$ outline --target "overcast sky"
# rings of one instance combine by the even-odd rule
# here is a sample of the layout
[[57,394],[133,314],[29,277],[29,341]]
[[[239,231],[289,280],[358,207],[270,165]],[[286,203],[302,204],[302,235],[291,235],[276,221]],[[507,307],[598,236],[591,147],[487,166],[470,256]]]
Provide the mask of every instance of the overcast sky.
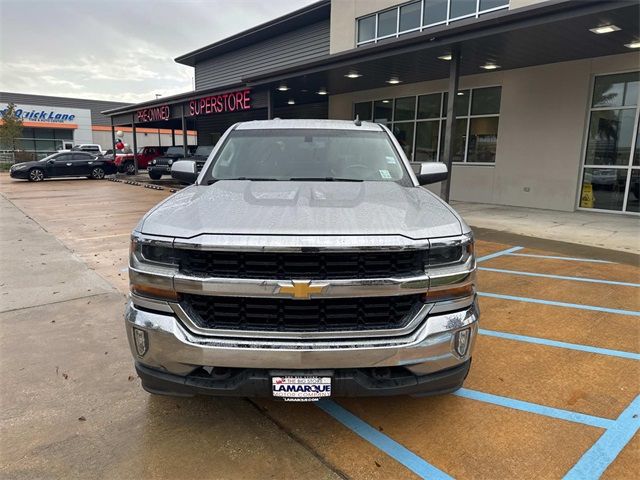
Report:
[[316,0],[35,0],[0,0],[0,91],[132,102],[155,99],[155,94],[169,95],[193,90],[193,69],[173,62],[175,57],[305,6]]

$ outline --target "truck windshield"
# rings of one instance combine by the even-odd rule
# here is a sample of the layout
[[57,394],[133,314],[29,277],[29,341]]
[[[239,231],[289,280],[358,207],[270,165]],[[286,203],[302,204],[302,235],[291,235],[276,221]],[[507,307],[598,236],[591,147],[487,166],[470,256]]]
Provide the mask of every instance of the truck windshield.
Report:
[[248,180],[345,181],[390,181],[411,185],[407,172],[386,132],[343,130],[315,129],[302,129],[286,130],[272,129],[270,130],[237,130],[230,133],[222,147],[217,153],[204,180],[208,181],[237,179]]
[[165,155],[182,155],[183,153],[183,147],[169,147],[166,152]]

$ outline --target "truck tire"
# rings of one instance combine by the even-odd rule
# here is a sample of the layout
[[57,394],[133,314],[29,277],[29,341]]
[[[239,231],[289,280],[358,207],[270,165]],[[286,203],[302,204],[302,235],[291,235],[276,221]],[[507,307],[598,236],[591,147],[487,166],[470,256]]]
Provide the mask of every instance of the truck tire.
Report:
[[129,161],[130,162],[126,162],[124,166],[124,170],[127,175],[134,175],[135,173],[135,167],[134,163]]
[[162,175],[162,174],[156,172],[150,171],[149,172],[149,177],[154,180],[158,180],[161,179]]

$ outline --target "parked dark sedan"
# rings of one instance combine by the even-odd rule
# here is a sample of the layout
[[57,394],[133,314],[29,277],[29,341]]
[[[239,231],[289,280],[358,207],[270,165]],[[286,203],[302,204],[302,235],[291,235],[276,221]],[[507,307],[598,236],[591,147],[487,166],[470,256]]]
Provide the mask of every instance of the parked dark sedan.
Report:
[[18,179],[24,179],[35,182],[43,181],[45,178],[62,177],[78,177],[82,176],[95,179],[103,179],[106,175],[116,173],[117,168],[112,160],[85,152],[75,152],[66,152],[56,153],[46,157],[38,161],[19,163],[12,166],[10,170],[10,177]]

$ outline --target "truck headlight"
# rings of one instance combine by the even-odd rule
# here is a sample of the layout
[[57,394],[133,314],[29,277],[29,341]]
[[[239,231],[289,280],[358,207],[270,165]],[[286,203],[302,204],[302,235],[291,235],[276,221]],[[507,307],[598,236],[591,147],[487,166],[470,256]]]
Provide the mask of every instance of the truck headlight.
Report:
[[174,255],[174,250],[170,243],[166,243],[151,241],[145,241],[132,235],[130,246],[130,254],[135,256],[137,260],[143,263],[155,263],[169,266],[173,266],[177,264],[177,260]]
[[168,160],[168,164],[170,167],[173,163],[173,160],[171,159]]
[[157,161],[156,159],[153,159],[151,162],[152,165],[156,165]]
[[423,302],[427,303],[438,302],[470,297],[476,294],[475,281],[475,273],[476,267],[473,235],[471,233],[458,237],[434,240],[428,254],[425,269],[429,277],[429,289],[423,296]]

